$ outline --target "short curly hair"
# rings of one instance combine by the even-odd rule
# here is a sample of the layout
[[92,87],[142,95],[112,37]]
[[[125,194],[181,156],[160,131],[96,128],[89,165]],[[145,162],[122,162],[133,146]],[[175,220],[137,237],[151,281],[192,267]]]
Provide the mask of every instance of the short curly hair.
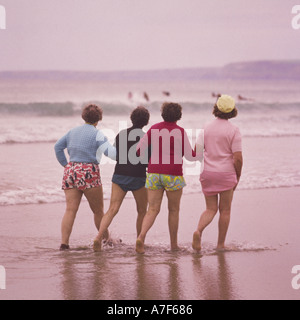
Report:
[[102,120],[102,109],[96,105],[95,104],[91,104],[84,107],[84,108],[82,112],[82,117],[84,121],[88,123],[93,124]]
[[164,102],[161,108],[161,115],[165,122],[175,122],[181,119],[182,115],[182,108],[180,104],[176,103],[168,102]]
[[132,112],[130,116],[130,118],[134,127],[141,128],[148,124],[150,116],[150,114],[148,110],[145,107],[141,106],[137,106]]
[[237,116],[238,112],[237,108],[235,107],[231,112],[227,113],[221,112],[218,108],[216,103],[213,108],[213,110],[212,114],[216,117],[221,119],[225,119],[227,120],[231,118],[233,118]]

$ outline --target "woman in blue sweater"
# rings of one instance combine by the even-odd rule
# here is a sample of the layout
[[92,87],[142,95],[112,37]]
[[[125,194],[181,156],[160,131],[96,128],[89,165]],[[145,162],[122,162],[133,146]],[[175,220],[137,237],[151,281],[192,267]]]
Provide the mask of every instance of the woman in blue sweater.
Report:
[[[103,153],[112,159],[116,160],[116,149],[110,144],[108,140],[101,131],[96,129],[98,122],[102,120],[102,109],[95,105],[89,105],[83,109],[82,116],[85,124],[72,129],[55,143],[55,151],[57,159],[64,168],[64,172],[62,184],[62,189],[64,190],[66,199],[66,210],[62,220],[61,229],[62,238],[61,243],[60,250],[69,249],[69,239],[83,193],[88,201],[91,209],[94,214],[94,220],[96,228],[99,229],[103,214],[103,192],[100,174],[99,164]],[[108,230],[106,230],[103,237],[105,239],[109,238]],[[67,159],[64,152],[66,148],[69,155],[69,162]]]

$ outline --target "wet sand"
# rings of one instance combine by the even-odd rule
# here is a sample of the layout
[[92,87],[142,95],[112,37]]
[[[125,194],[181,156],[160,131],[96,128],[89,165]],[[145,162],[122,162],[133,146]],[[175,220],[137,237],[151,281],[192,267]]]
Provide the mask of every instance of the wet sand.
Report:
[[[96,232],[87,202],[83,201],[77,216],[70,242],[71,250],[67,252],[60,252],[60,225],[65,203],[6,206],[0,208],[0,264],[6,268],[6,290],[0,290],[0,300],[42,299],[67,300],[83,299],[118,300],[188,300],[211,299],[215,300],[290,299],[300,299],[300,290],[293,289],[292,280],[295,275],[291,273],[294,265],[300,265],[299,245],[300,241],[299,224],[300,187],[295,188],[284,188],[236,191],[233,203],[232,216],[227,238],[228,252],[215,252],[217,236],[217,219],[203,232],[202,253],[195,253],[191,246],[193,234],[204,206],[203,194],[184,194],[181,206],[179,237],[179,243],[182,249],[178,252],[170,252],[165,197],[163,203],[162,210],[146,239],[146,254],[140,255],[135,253],[135,223],[136,213],[133,199],[126,198],[110,229],[115,240],[113,247],[105,247],[102,252],[93,253],[92,244]],[[106,199],[105,208],[109,205]]]

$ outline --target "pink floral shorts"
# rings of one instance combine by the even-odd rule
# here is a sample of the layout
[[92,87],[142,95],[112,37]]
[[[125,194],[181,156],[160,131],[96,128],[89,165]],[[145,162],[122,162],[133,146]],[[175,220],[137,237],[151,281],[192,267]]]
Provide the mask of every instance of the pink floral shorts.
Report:
[[91,163],[82,163],[70,162],[65,166],[62,184],[62,189],[65,190],[76,188],[80,190],[84,190],[89,188],[98,187],[102,185],[101,181],[100,172],[99,166],[95,164]]

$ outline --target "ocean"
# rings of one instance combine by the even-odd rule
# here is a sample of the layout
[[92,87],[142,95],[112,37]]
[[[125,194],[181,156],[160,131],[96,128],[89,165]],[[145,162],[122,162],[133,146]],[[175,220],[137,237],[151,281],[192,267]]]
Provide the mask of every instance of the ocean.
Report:
[[[0,300],[31,299],[167,300],[232,299],[299,299],[298,291],[291,286],[293,265],[299,265],[299,220],[298,216],[300,177],[300,81],[272,79],[201,79],[189,69],[189,78],[177,71],[177,77],[155,76],[141,72],[125,77],[124,73],[104,74],[86,73],[82,76],[57,72],[0,74],[0,264],[6,271],[6,289],[0,288]],[[244,165],[241,179],[234,197],[232,215],[228,238],[229,252],[218,253],[214,250],[217,237],[217,217],[203,236],[203,249],[200,254],[194,253],[191,247],[192,236],[205,205],[199,181],[200,163],[184,162],[184,174],[187,184],[183,193],[180,216],[179,243],[181,250],[174,253],[169,250],[166,201],[163,201],[162,211],[147,237],[145,255],[135,254],[135,206],[130,192],[110,228],[114,242],[113,247],[104,247],[103,252],[93,253],[92,242],[96,234],[87,201],[83,199],[72,233],[69,252],[60,252],[60,225],[64,210],[64,194],[61,188],[63,169],[57,161],[54,152],[54,143],[70,129],[83,123],[80,114],[82,107],[91,102],[99,104],[103,109],[103,120],[97,127],[104,131],[112,144],[118,131],[130,125],[129,114],[138,104],[148,107],[151,115],[148,127],[161,120],[160,107],[164,101],[179,102],[183,108],[183,118],[177,123],[187,130],[192,144],[205,123],[213,119],[212,110],[217,92],[232,95],[237,101],[238,116],[231,120],[242,132]],[[114,161],[103,156],[100,165],[106,210],[109,202]],[[105,315],[106,309],[100,308],[99,312]],[[149,99],[145,100],[145,91]]]
[[[0,206],[64,201],[64,193],[60,190],[61,184],[62,169],[56,160],[53,149],[55,142],[70,129],[83,123],[80,113],[82,107],[92,101],[103,108],[103,120],[98,127],[104,131],[112,144],[118,131],[130,125],[129,115],[132,109],[138,105],[143,105],[149,108],[151,115],[149,124],[145,130],[152,124],[161,120],[160,107],[164,101],[172,101],[180,103],[183,108],[183,116],[179,124],[186,129],[193,145],[196,136],[205,123],[213,118],[211,111],[216,99],[213,95],[217,93],[230,94],[236,99],[239,113],[237,118],[230,120],[240,128],[243,137],[244,167],[239,189],[271,188],[300,186],[300,173],[299,169],[300,149],[292,146],[299,145],[300,133],[300,98],[299,81],[267,80],[198,80],[193,77],[187,80],[158,78],[149,80],[145,72],[144,81],[140,72],[126,80],[121,72],[119,78],[115,72],[113,79],[107,76],[96,80],[92,72],[90,77],[65,79],[58,73],[43,74],[43,77],[36,77],[36,73],[27,72],[25,77],[23,72],[13,78],[2,76],[0,80],[0,167],[2,175],[0,182]],[[185,193],[201,192],[199,182],[200,164],[184,161],[184,172],[187,182]],[[103,157],[101,163],[102,178],[105,198],[110,196],[110,181],[115,162]],[[144,97],[144,91],[149,96],[149,102]],[[128,97],[129,91],[133,97]],[[247,99],[240,100],[239,96]]]

